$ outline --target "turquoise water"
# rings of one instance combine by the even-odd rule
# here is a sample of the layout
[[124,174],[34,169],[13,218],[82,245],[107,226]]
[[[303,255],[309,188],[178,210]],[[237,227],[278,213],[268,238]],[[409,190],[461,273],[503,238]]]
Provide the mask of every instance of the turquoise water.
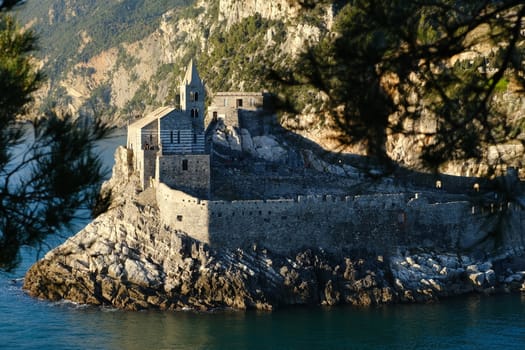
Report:
[[2,278],[0,285],[0,348],[4,349],[525,349],[525,298],[518,295],[458,298],[427,305],[399,305],[367,309],[345,307],[329,308],[304,308],[282,309],[273,313],[221,311],[213,313],[173,312],[130,312],[81,306],[63,302],[55,303],[31,299],[22,292],[19,284]]
[[[226,311],[211,313],[177,312],[127,312],[111,309],[81,306],[65,302],[54,303],[30,298],[21,289],[21,277],[38,256],[38,251],[29,249],[23,253],[24,259],[19,269],[11,274],[0,274],[0,349],[362,349],[525,349],[525,296],[509,295],[494,297],[483,297],[477,296],[452,299],[429,305],[399,305],[365,309],[347,307],[327,308],[298,308],[282,309],[272,313]],[[111,165],[113,151],[116,145],[125,143],[122,135],[100,145],[107,164]],[[55,237],[48,242],[52,246],[58,245],[64,238]],[[81,228],[84,222],[78,222],[77,228]]]

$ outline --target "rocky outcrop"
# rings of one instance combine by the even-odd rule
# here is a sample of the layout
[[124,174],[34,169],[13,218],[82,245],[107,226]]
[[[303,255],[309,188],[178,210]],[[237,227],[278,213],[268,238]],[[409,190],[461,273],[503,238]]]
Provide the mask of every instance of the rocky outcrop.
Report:
[[490,293],[503,290],[518,290],[525,278],[524,264],[521,270],[497,269],[492,262],[477,262],[466,256],[428,252],[408,255],[382,256],[367,254],[330,255],[318,249],[307,249],[285,256],[255,247],[251,251],[235,250],[216,250],[179,232],[172,231],[159,222],[157,209],[134,200],[130,200],[101,216],[76,235],[49,253],[29,270],[26,276],[24,287],[32,296],[52,300],[68,299],[74,302],[110,306],[131,310],[148,309],[176,310],[187,308],[205,310],[216,308],[255,309],[269,310],[286,305],[328,305],[347,304],[363,306],[401,302],[425,302],[444,297],[478,291]]
[[446,253],[427,250],[414,252],[404,251],[382,255],[360,251],[331,254],[317,247],[305,248],[283,255],[255,246],[250,249],[215,249],[163,224],[154,198],[148,190],[141,193],[137,191],[138,178],[130,171],[127,149],[118,148],[112,180],[104,187],[113,189],[113,204],[111,208],[62,245],[51,251],[27,271],[24,287],[31,296],[52,300],[64,299],[83,304],[106,305],[129,310],[152,309],[171,310],[190,309],[207,310],[217,308],[252,309],[268,310],[289,305],[330,305],[347,304],[363,306],[404,302],[426,302],[449,296],[475,292],[490,293],[519,290],[525,282],[525,260],[512,253],[498,257],[485,256],[477,258],[456,252]]

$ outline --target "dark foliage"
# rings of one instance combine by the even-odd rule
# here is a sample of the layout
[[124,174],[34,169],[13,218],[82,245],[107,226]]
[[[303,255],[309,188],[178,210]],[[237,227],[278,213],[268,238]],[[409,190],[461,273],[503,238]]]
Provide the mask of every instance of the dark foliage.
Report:
[[[274,72],[271,78],[280,81],[285,97],[289,88],[299,86],[324,93],[326,97],[321,110],[332,118],[339,133],[339,141],[343,144],[366,144],[369,154],[385,164],[390,162],[384,146],[389,133],[412,133],[403,126],[408,122],[420,120],[423,114],[430,115],[437,127],[426,135],[429,140],[421,156],[429,168],[435,168],[446,160],[480,158],[487,146],[514,140],[521,131],[522,121],[509,121],[504,111],[493,100],[499,89],[511,82],[517,94],[524,85],[524,39],[520,31],[524,28],[525,4],[518,0],[478,1],[425,0],[421,1],[387,0],[331,1],[339,9],[333,29],[318,45],[307,48],[291,70]],[[285,98],[281,101],[286,109],[294,111],[294,102]],[[461,60],[461,55],[469,52],[477,55],[477,59]],[[493,47],[490,53],[480,51],[480,43]],[[308,1],[302,11],[310,11],[316,5]]]
[[[106,125],[98,121],[87,121],[67,116],[58,116],[51,111],[33,120],[21,118],[32,94],[42,82],[42,76],[34,67],[30,54],[35,48],[35,38],[32,32],[20,30],[13,18],[4,13],[0,13],[0,227],[0,268],[8,269],[17,265],[20,248],[25,245],[35,246],[41,244],[47,235],[56,233],[78,215],[80,209],[88,209],[95,199],[102,176],[102,167],[99,159],[93,152],[95,142],[106,136],[109,130]],[[3,1],[0,8],[10,8],[15,3]]]

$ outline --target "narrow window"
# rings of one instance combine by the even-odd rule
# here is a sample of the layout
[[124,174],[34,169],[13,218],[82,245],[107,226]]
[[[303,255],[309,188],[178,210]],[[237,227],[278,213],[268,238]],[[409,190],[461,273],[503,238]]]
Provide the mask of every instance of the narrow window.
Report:
[[241,99],[237,99],[237,105],[238,109],[239,107],[243,107],[243,100]]
[[197,142],[197,135],[195,132],[193,135],[193,143],[196,144]]
[[174,144],[172,143],[174,143],[173,132],[174,131],[170,131],[170,143]]
[[190,101],[195,101],[195,93],[194,92],[190,92]]
[[180,130],[178,131],[177,132],[177,143],[180,144],[181,140]]
[[182,160],[182,169],[183,171],[187,171],[188,169],[188,161],[189,160],[186,159]]
[[195,109],[195,118],[198,118],[199,116],[199,110],[197,109]]
[[194,101],[198,101],[199,96],[198,92],[195,92],[194,95]]
[[214,111],[213,114],[213,121],[216,122],[218,118],[218,114],[217,111]]
[[195,110],[193,109],[191,109],[190,114],[193,119],[195,116]]
[[227,103],[227,98],[224,98],[224,106],[225,106],[229,105]]

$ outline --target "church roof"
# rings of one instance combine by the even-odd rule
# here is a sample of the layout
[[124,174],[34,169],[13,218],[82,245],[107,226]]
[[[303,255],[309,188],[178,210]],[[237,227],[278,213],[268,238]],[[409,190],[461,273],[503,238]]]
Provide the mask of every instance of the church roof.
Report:
[[191,83],[196,83],[200,84],[201,80],[198,74],[196,66],[193,60],[194,59],[191,59],[187,69],[186,74],[184,79],[184,83],[188,85],[193,84]]
[[129,123],[129,127],[142,128],[148,125],[152,122],[169,114],[175,110],[175,108],[173,107],[159,107],[159,108],[142,118],[135,121],[130,124]]

